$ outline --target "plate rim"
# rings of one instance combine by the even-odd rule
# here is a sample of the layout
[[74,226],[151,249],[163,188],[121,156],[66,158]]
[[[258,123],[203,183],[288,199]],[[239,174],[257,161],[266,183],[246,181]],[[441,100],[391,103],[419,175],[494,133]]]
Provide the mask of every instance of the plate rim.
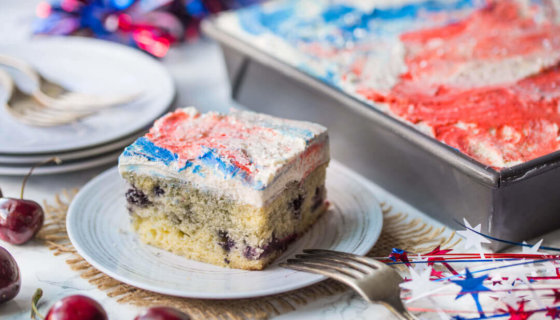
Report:
[[[111,175],[118,171],[118,166],[114,166],[104,171],[95,177],[82,187],[70,204],[67,212],[66,221],[66,228],[69,239],[79,255],[94,267],[105,274],[117,280],[130,285],[134,287],[157,293],[176,297],[202,299],[215,300],[229,300],[250,298],[254,298],[279,294],[307,287],[327,279],[329,277],[309,273],[309,277],[307,281],[301,281],[294,285],[285,287],[278,291],[270,288],[251,292],[229,294],[223,293],[219,294],[213,293],[206,293],[192,294],[174,289],[163,290],[159,287],[139,282],[132,281],[125,276],[119,274],[108,269],[87,254],[75,237],[75,232],[70,222],[72,215],[79,214],[75,208],[82,197],[87,197],[89,190],[95,188],[98,181],[103,181],[106,177]],[[372,249],[379,240],[383,227],[383,215],[381,205],[371,188],[350,169],[335,160],[331,160],[330,164],[344,171],[371,193],[373,201],[377,204],[370,212],[378,222],[377,227],[373,230],[369,230],[373,239],[372,243],[364,249],[365,252],[358,251],[353,253],[364,255]]]
[[86,160],[98,156],[120,150],[134,142],[137,138],[141,137],[145,130],[141,130],[128,136],[102,144],[98,146],[66,152],[38,154],[18,155],[7,155],[0,153],[0,167],[7,167],[9,166],[20,167],[33,165],[39,162],[52,157],[59,157],[64,162],[77,162],[81,160]]
[[[35,168],[32,175],[48,175],[61,174],[85,170],[110,164],[112,162],[117,160],[119,155],[122,153],[122,149],[117,149],[109,152],[89,157],[79,160],[69,161],[65,163],[64,162],[59,165],[55,165],[43,166]],[[31,166],[22,166],[18,167],[12,166],[5,166],[0,163],[0,176],[25,176],[29,171]]]
[[92,38],[80,37],[52,36],[48,38],[33,39],[33,41],[25,40],[15,41],[1,44],[0,46],[25,45],[41,43],[61,43],[66,46],[71,45],[77,46],[84,42],[86,45],[103,46],[133,55],[139,56],[148,61],[163,74],[169,90],[168,94],[159,96],[166,97],[165,105],[156,117],[150,121],[146,121],[145,123],[137,124],[127,132],[110,138],[86,145],[67,147],[60,147],[49,149],[42,149],[39,151],[35,151],[27,149],[19,149],[12,147],[5,150],[0,150],[0,154],[7,156],[13,155],[16,156],[28,156],[57,153],[77,152],[86,149],[98,147],[111,142],[124,139],[132,134],[143,130],[150,126],[154,121],[172,109],[178,97],[177,86],[172,76],[165,66],[155,59],[150,60],[150,56],[143,52],[121,44],[110,41]]

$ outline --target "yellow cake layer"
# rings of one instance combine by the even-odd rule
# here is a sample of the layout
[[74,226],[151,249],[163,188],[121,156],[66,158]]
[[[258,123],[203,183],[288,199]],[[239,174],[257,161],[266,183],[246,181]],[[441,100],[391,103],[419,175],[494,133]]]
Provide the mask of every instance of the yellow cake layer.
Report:
[[134,199],[129,204],[133,227],[143,242],[195,260],[235,268],[259,270],[271,262],[284,250],[287,245],[306,231],[326,209],[324,185],[327,163],[314,170],[301,184],[296,182],[288,184],[281,194],[262,208],[239,203],[193,188],[187,183],[171,179],[158,178],[130,173],[123,174],[133,187]]

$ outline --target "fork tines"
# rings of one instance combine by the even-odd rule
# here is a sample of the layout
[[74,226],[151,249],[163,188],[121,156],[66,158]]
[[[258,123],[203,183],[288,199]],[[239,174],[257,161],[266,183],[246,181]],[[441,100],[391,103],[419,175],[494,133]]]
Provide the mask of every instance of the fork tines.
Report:
[[402,278],[394,269],[387,265],[372,258],[353,254],[321,249],[309,249],[303,251],[303,254],[296,255],[294,259],[288,259],[286,263],[279,264],[280,266],[295,270],[314,273],[326,276],[339,281],[347,285],[353,289],[367,301],[371,303],[381,303],[402,320],[416,319],[406,309],[403,304],[400,297],[400,285]]
[[371,273],[375,270],[380,268],[381,263],[369,258],[348,253],[334,251],[321,249],[309,249],[302,251],[305,253],[296,255],[294,259],[288,259],[286,263],[281,264],[280,266],[296,270],[315,273],[341,280],[359,279]]

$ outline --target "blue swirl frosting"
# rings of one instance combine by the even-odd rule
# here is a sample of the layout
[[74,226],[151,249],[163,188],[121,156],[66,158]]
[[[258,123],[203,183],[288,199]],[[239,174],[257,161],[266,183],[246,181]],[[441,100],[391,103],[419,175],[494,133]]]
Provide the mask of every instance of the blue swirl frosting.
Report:
[[145,137],[139,137],[134,143],[124,149],[123,156],[139,156],[144,158],[150,161],[158,161],[162,162],[167,165],[178,160],[178,155],[166,149],[157,146]]
[[[291,43],[300,41],[305,42],[326,42],[336,46],[344,45],[348,41],[355,41],[365,33],[376,33],[385,32],[395,34],[388,28],[379,28],[379,22],[387,22],[397,20],[416,19],[421,13],[426,13],[461,10],[475,7],[479,1],[473,0],[429,0],[396,6],[377,7],[373,6],[371,11],[366,11],[362,9],[348,4],[336,3],[313,0],[286,0],[260,5],[255,5],[238,11],[239,22],[244,31],[253,35],[260,35],[266,33],[272,33]],[[303,3],[310,3],[320,7],[320,12],[314,16],[302,12],[305,8]],[[404,30],[394,30],[398,34]]]
[[[178,169],[178,173],[189,169],[193,173],[204,177],[203,167],[211,168],[223,174],[224,179],[230,179],[238,177],[247,184],[252,186],[255,190],[260,190],[265,189],[261,181],[254,182],[251,176],[229,161],[221,157],[216,149],[210,148],[205,148],[200,156],[195,160],[186,161],[185,165]],[[134,143],[126,147],[121,157],[141,157],[151,162],[161,162],[167,166],[179,160],[179,156],[167,149],[159,147],[145,137],[140,137]]]

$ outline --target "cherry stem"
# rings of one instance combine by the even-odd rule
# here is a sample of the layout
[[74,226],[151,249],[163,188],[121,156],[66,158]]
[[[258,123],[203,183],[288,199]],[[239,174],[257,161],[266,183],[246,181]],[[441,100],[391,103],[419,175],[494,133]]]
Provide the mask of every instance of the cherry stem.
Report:
[[0,198],[4,197],[3,196],[3,194],[1,188],[0,189]]
[[38,316],[39,318],[44,320],[45,318],[38,310],[37,305],[43,294],[43,293],[42,289],[38,288],[35,292],[32,297],[32,302],[31,309],[32,307],[31,314],[31,318],[33,319],[37,319],[34,317]]
[[32,166],[30,170],[24,178],[22,184],[20,196],[21,199],[23,199],[24,191],[25,186],[27,181],[35,168],[51,162],[53,162],[57,164],[60,164],[62,161],[57,157],[53,157],[36,164]]

